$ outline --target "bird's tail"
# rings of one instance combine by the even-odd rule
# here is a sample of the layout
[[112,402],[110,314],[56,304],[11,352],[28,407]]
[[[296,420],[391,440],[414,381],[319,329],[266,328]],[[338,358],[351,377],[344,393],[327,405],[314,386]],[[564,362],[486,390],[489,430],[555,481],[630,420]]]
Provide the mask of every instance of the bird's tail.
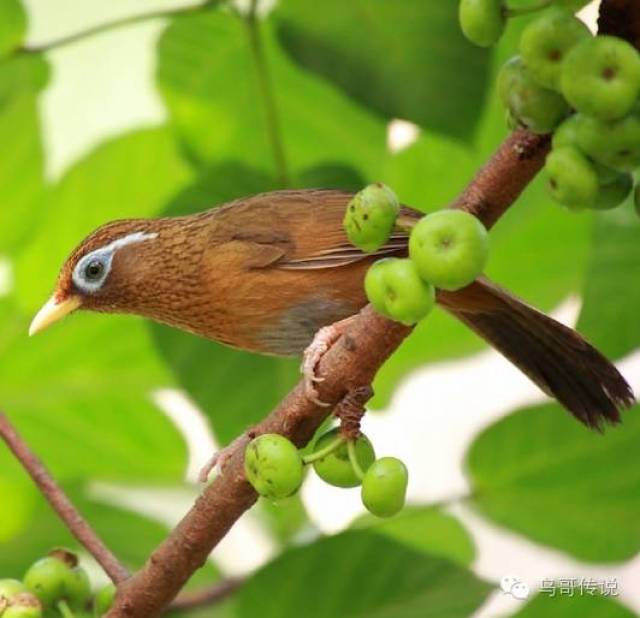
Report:
[[605,423],[620,422],[620,410],[632,406],[635,400],[631,388],[613,364],[576,332],[533,308],[485,279],[480,279],[468,287],[453,293],[440,293],[439,300],[443,306],[482,337],[519,368],[546,393],[556,399],[581,422],[592,428],[601,429]]

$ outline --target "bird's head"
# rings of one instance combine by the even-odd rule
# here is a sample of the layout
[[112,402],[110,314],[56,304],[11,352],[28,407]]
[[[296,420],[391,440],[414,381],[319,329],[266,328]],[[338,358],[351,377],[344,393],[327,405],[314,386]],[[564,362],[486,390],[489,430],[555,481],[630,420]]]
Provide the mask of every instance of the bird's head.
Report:
[[111,312],[126,311],[131,300],[146,285],[151,285],[149,267],[158,261],[147,258],[157,250],[161,228],[160,220],[122,220],[107,224],[99,228],[80,243],[63,265],[59,275],[54,293],[36,315],[30,325],[29,334],[33,335],[75,310],[80,308]]

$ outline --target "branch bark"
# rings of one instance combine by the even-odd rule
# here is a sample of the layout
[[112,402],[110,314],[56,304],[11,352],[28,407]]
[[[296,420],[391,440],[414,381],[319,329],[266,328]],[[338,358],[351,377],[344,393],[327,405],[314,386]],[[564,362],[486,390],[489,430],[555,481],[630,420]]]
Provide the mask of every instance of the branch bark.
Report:
[[61,488],[11,424],[5,414],[0,413],[0,436],[31,477],[49,503],[74,536],[96,560],[115,584],[125,581],[130,575],[128,570],[123,566],[106,546],[72,503]]
[[[151,618],[160,615],[197,568],[202,566],[211,552],[242,514],[253,505],[258,496],[245,479],[243,471],[243,452],[239,449],[228,461],[223,475],[218,476],[203,492],[194,505],[172,533],[153,553],[143,568],[120,586],[114,606],[108,614],[107,618]],[[412,330],[383,318],[367,305],[353,325],[324,356],[318,369],[324,379],[319,388],[320,400],[336,405],[350,390],[371,383],[378,369]],[[543,165],[549,140],[520,129],[509,136],[451,207],[463,209],[476,214],[489,228],[502,216]],[[304,385],[300,382],[255,430],[257,434],[275,432],[286,436],[299,446],[306,444],[329,413],[327,408],[318,407],[305,396]]]

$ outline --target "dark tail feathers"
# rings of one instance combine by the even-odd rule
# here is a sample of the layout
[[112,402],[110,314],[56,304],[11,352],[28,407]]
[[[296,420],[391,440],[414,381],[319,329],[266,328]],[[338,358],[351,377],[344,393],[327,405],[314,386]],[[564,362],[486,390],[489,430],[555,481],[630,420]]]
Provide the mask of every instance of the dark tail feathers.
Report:
[[[601,430],[606,422],[615,423],[620,422],[620,410],[631,406],[635,401],[631,388],[613,364],[576,332],[524,303],[486,280],[480,280],[473,284],[471,303],[459,302],[452,294],[444,299],[443,305],[524,372],[546,393],[556,399],[579,420],[590,427]],[[466,289],[454,295],[464,294]]]

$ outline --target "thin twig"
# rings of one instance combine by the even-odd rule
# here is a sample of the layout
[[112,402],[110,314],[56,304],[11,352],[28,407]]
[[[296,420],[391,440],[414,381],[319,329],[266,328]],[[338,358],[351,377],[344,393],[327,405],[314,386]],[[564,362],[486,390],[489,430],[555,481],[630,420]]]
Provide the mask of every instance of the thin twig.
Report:
[[246,24],[250,48],[256,71],[256,75],[264,109],[266,131],[272,152],[278,183],[283,187],[289,186],[290,182],[288,167],[285,152],[280,121],[268,64],[260,31],[260,26],[257,14],[257,0],[252,0],[249,11],[243,18]]
[[178,15],[190,13],[196,13],[205,10],[215,3],[223,1],[224,0],[207,0],[201,4],[174,9],[152,11],[133,16],[129,16],[102,24],[97,25],[69,35],[61,37],[40,45],[25,45],[19,48],[17,52],[26,53],[40,53],[52,51],[83,40],[96,35],[105,33],[114,30],[147,22],[155,19],[172,17]]
[[169,607],[170,610],[190,610],[206,606],[210,606],[221,602],[227,598],[240,587],[244,580],[241,578],[228,578],[219,582],[208,588],[194,592],[181,594]]
[[31,477],[49,503],[75,537],[96,560],[115,584],[119,584],[129,577],[129,572],[118,560],[102,541],[72,503],[61,488],[14,428],[5,414],[0,412],[0,436]]

